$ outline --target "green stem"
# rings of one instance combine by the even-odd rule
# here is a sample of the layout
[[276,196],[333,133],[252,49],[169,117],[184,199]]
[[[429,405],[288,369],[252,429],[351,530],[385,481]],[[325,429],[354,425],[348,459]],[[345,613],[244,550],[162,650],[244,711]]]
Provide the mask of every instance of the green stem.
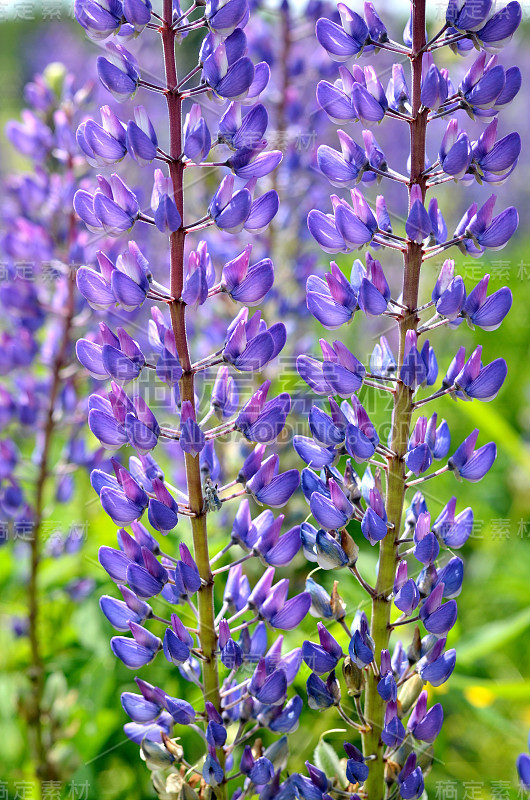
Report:
[[[397,543],[400,533],[406,486],[404,455],[406,454],[413,409],[412,390],[399,380],[396,386],[392,417],[391,451],[395,454],[389,461],[386,501],[386,509],[388,520],[393,526],[381,543],[378,574],[372,606],[371,633],[374,640],[376,657],[389,646],[391,602],[389,596],[392,591],[396,567],[398,562]],[[426,0],[415,0],[412,4],[412,18],[413,40],[411,60],[412,74],[412,121],[410,125],[411,174],[409,185],[409,206],[411,189],[414,184],[419,184],[425,197],[426,181],[422,174],[425,168],[425,144],[427,117],[426,111],[420,112],[421,101],[422,49],[425,44],[425,14]],[[378,678],[373,671],[368,671],[364,713],[365,718],[371,729],[363,735],[363,751],[365,756],[375,755],[375,759],[371,761],[369,775],[364,785],[365,792],[369,800],[383,800],[385,795],[384,764],[383,756],[384,746],[381,740],[381,732],[383,727],[385,704],[377,691]],[[422,246],[408,241],[404,257],[403,292],[402,301],[408,310],[398,322],[400,335],[398,364],[402,364],[406,334],[408,330],[417,330],[419,319],[417,315],[419,279],[422,260]]]
[[[39,630],[40,625],[39,602],[39,573],[41,558],[41,538],[46,486],[50,473],[51,450],[56,427],[55,406],[62,382],[61,372],[68,361],[72,323],[75,310],[75,276],[71,273],[67,277],[68,285],[66,307],[64,311],[61,343],[51,366],[51,383],[43,433],[43,444],[36,483],[34,504],[35,518],[30,546],[30,570],[28,586],[28,633],[31,663],[28,672],[31,688],[30,700],[26,716],[29,729],[29,739],[37,780],[42,794],[44,782],[57,780],[57,772],[48,757],[48,748],[44,739],[43,720],[44,663],[41,649]],[[70,220],[68,245],[72,241],[75,234],[76,218],[72,212]]]
[[[174,299],[169,305],[172,326],[183,373],[180,383],[181,401],[189,401],[195,406],[194,374],[192,370],[186,328],[186,306],[181,300],[184,278],[184,255],[186,234],[184,227],[184,164],[179,158],[182,151],[182,95],[177,92],[166,91],[166,97],[169,117],[171,162],[169,168],[173,184],[175,203],[182,219],[181,227],[170,236],[170,293]],[[214,581],[210,566],[206,518],[200,471],[199,458],[185,453],[185,464],[190,510],[195,515],[191,520],[194,555],[203,584],[198,593],[198,617],[200,646],[205,659],[202,663],[204,691],[204,698],[220,710],[220,695],[217,659],[217,637],[215,628]],[[164,25],[161,30],[167,89],[175,87],[178,83],[175,53],[175,33],[172,29],[172,0],[164,0]],[[225,800],[227,786],[223,785],[215,789],[218,800]],[[220,748],[217,752],[220,763],[224,768],[224,751]]]

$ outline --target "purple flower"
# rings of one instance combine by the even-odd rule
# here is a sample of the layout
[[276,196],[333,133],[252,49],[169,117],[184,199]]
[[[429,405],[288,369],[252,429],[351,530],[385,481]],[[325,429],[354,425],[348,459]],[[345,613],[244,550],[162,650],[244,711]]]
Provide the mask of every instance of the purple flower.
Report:
[[91,232],[104,232],[111,236],[118,236],[131,229],[140,213],[138,201],[133,192],[128,188],[117,174],[113,174],[108,180],[102,176],[98,176],[98,188],[93,195],[84,190],[77,190],[74,199],[74,206],[77,213]]
[[524,789],[528,791],[530,787],[530,757],[527,753],[523,753],[518,756],[516,764],[520,782]]
[[320,641],[319,645],[309,641],[305,641],[302,647],[302,658],[314,673],[320,675],[328,673],[336,667],[343,654],[342,649],[335,639],[327,630],[322,623],[318,622],[317,627]]
[[88,162],[93,166],[106,166],[121,161],[127,153],[125,128],[109,106],[101,106],[102,127],[92,120],[88,120],[80,125],[76,133],[76,139]]
[[444,604],[442,604],[444,585],[439,583],[433,590],[423,605],[420,610],[420,617],[425,627],[429,632],[439,636],[445,636],[455,623],[457,616],[457,606],[455,600],[451,600]]
[[422,771],[420,767],[416,765],[416,755],[413,751],[409,756],[403,768],[398,776],[399,791],[403,800],[414,800],[422,795],[424,790],[424,781]]
[[454,496],[444,508],[434,523],[432,529],[447,547],[453,549],[457,549],[463,546],[471,534],[473,527],[473,510],[469,507],[461,512],[455,517],[456,503],[456,499]]
[[191,110],[187,115],[184,123],[183,134],[184,140],[183,151],[187,158],[196,163],[199,163],[208,157],[211,147],[211,136],[205,119],[202,117],[201,106],[197,104],[193,104]]
[[138,35],[145,27],[150,20],[152,7],[150,0],[124,0],[124,16],[127,23],[133,27],[136,34]]
[[190,401],[183,401],[181,408],[181,433],[179,441],[182,450],[195,458],[203,449],[205,445],[205,436],[196,421],[195,409]]
[[401,380],[408,386],[412,388],[416,388],[424,383],[431,385],[435,382],[438,370],[437,364],[433,348],[431,348],[427,339],[420,353],[417,346],[417,335],[415,331],[408,330],[406,336],[403,363],[400,373]]
[[133,55],[120,44],[107,43],[106,48],[107,57],[99,56],[97,60],[98,75],[103,85],[118,102],[124,102],[133,97],[137,89],[140,76],[138,64]]
[[99,482],[96,470],[91,475],[92,484],[98,493],[103,508],[117,525],[126,525],[142,516],[148,503],[148,498],[146,494],[125,468],[115,464],[116,478],[104,473],[100,474],[103,482]]
[[260,371],[268,363],[277,356],[284,346],[286,339],[286,330],[283,323],[276,323],[268,329],[265,323],[261,319],[260,311],[256,312],[249,321],[248,316],[248,309],[244,308],[228,328],[226,342],[223,352],[224,359],[238,370],[243,372]]
[[155,496],[149,499],[148,512],[149,523],[157,530],[163,533],[167,533],[177,525],[178,519],[178,506],[176,502],[160,479],[155,478],[152,483],[153,492]]
[[363,51],[364,45],[368,43],[370,38],[368,28],[363,18],[343,3],[339,3],[337,7],[341,18],[341,26],[325,18],[318,19],[316,26],[316,33],[318,40],[322,46],[335,61],[343,62]]
[[106,39],[110,35],[119,29],[124,11],[121,0],[112,0],[112,2],[104,2],[100,3],[93,0],[76,0],[74,7],[75,16],[80,25],[86,30],[88,36],[94,40]]
[[407,236],[410,240],[420,244],[433,232],[433,228],[432,221],[424,205],[421,193],[421,189],[417,183],[412,187],[411,194],[411,206],[406,223],[406,230]]
[[222,365],[218,371],[212,391],[211,400],[211,405],[219,419],[229,418],[237,410],[239,401],[237,386],[233,378],[229,373],[228,367]]
[[354,510],[353,506],[334,479],[330,479],[328,486],[330,494],[328,497],[315,490],[311,496],[310,503],[311,512],[319,524],[323,527],[328,530],[336,529],[344,527],[353,515]]
[[353,745],[347,742],[345,742],[343,746],[348,758],[346,766],[346,776],[350,783],[363,783],[367,778],[369,774],[369,766],[365,763],[365,759],[361,751]]
[[347,281],[335,262],[330,262],[331,272],[326,274],[325,281],[312,275],[308,279],[306,288],[307,294],[307,308],[323,326],[329,329],[335,329],[351,320],[358,306],[357,298],[358,294],[351,283]]
[[383,500],[380,493],[376,487],[369,490],[368,500],[369,505],[364,514],[361,524],[362,533],[372,546],[383,539],[387,534],[388,530],[387,523],[387,516]]
[[208,57],[203,61],[203,77],[206,82],[219,97],[233,100],[242,99],[246,96],[255,76],[255,69],[251,60],[247,56],[238,57],[238,50],[239,46],[236,42],[244,33],[239,29],[233,32],[224,43],[218,45]]
[[505,379],[507,372],[507,366],[505,360],[501,358],[495,360],[486,366],[482,367],[481,358],[482,346],[478,346],[454,380],[454,385],[468,399],[478,399],[484,401],[491,401],[496,397]]
[[472,255],[480,254],[484,248],[499,250],[505,247],[511,237],[515,232],[519,223],[518,213],[514,207],[509,207],[493,218],[493,209],[496,198],[493,194],[489,199],[471,218],[466,224],[465,233],[470,235],[472,240],[468,245],[465,239],[464,244]]
[[127,127],[127,149],[136,161],[142,166],[152,162],[157,154],[158,141],[155,131],[144,107],[138,105],[134,110],[135,121],[129,121]]
[[230,233],[237,233],[242,230],[250,214],[252,205],[252,196],[249,190],[245,188],[239,190],[233,193],[234,179],[232,175],[224,177],[211,202],[209,208],[209,212],[216,223],[217,227]]
[[152,611],[149,605],[145,602],[137,598],[135,594],[125,586],[118,586],[125,600],[119,600],[104,594],[99,601],[101,609],[105,616],[114,628],[120,631],[130,631],[129,622],[134,622],[140,625],[151,616]]
[[134,638],[118,636],[111,639],[111,647],[113,652],[125,665],[131,669],[137,669],[152,662],[163,645],[160,639],[135,623],[130,621],[129,627]]
[[444,103],[448,96],[448,85],[447,81],[442,73],[434,63],[431,63],[422,81],[421,90],[421,102],[424,107],[436,110]]
[[492,0],[481,0],[480,3],[467,1],[462,3],[457,0],[450,0],[446,12],[446,22],[454,28],[461,31],[474,31],[480,28],[489,16],[492,5]]
[[402,723],[397,714],[397,702],[390,700],[386,705],[384,721],[384,726],[381,735],[381,739],[388,747],[395,748],[401,746],[406,736],[406,731]]
[[495,443],[491,442],[481,447],[477,450],[474,449],[478,436],[479,430],[475,429],[464,441],[457,449],[453,455],[449,458],[448,463],[449,469],[454,472],[457,479],[464,479],[474,483],[481,480],[491,467],[496,457],[497,451]]
[[274,151],[262,152],[266,146],[266,142],[264,141],[252,147],[244,147],[236,151],[226,162],[236,176],[245,180],[250,180],[263,177],[271,172],[278,167],[283,157],[281,151]]
[[476,32],[476,38],[487,52],[496,53],[500,51],[511,39],[520,24],[522,16],[522,10],[520,4],[514,0],[506,5],[506,7],[496,12],[481,29]]
[[440,731],[443,723],[443,710],[440,702],[434,705],[427,712],[427,699],[428,695],[427,691],[422,691],[419,697],[415,707],[410,716],[407,726],[412,733],[415,739],[431,743],[434,742]]
[[364,612],[357,612],[352,628],[353,635],[348,646],[348,652],[350,657],[358,667],[362,669],[374,660],[374,643],[369,631],[368,621]]
[[441,143],[438,156],[441,165],[445,173],[457,179],[462,178],[468,170],[472,160],[472,151],[469,137],[465,131],[459,131],[458,122],[454,117],[449,123]]
[[351,139],[346,132],[338,129],[337,133],[341,147],[342,154],[326,145],[319,146],[317,155],[318,165],[320,169],[332,185],[341,188],[347,188],[355,185],[368,165],[368,159],[364,150]]
[[306,686],[308,698],[308,704],[310,708],[317,710],[323,710],[337,703],[337,699],[335,686],[336,680],[334,671],[332,671],[325,682],[314,673],[309,676]]
[[254,758],[251,748],[247,745],[244,749],[240,764],[240,769],[255,785],[263,785],[268,783],[272,778],[274,773],[274,769],[273,765],[269,759],[265,757],[261,757],[257,759]]
[[250,306],[257,305],[262,302],[274,281],[274,268],[271,259],[263,259],[253,265],[249,265],[252,245],[248,245],[242,253],[223,267],[220,286],[222,290],[229,294],[232,299],[245,305]]
[[274,507],[281,507],[287,502],[298,487],[300,482],[300,475],[295,468],[279,474],[279,456],[271,455],[266,459],[258,470],[246,484],[247,492],[252,495],[259,504]]
[[487,297],[487,288],[490,276],[486,274],[474,288],[465,301],[462,311],[463,315],[471,326],[476,325],[487,331],[492,331],[497,329],[510,309],[513,301],[512,294],[508,287],[503,287]]
[[180,214],[177,209],[174,197],[174,192],[171,177],[164,176],[161,170],[156,169],[154,175],[154,182],[151,197],[151,207],[154,213],[154,219],[156,226],[160,232],[170,234],[176,231],[181,227],[182,221]]
[[171,614],[172,627],[166,629],[164,637],[163,646],[164,654],[169,662],[178,665],[183,663],[190,657],[190,650],[193,645],[193,639],[176,614]]
[[407,565],[406,561],[400,561],[396,573],[396,577],[394,583],[394,603],[398,609],[408,616],[417,608],[420,601],[420,594],[416,583],[413,578],[407,579]]
[[210,30],[216,33],[224,36],[228,36],[239,26],[244,27],[248,18],[248,6],[246,0],[230,0],[222,6],[217,2],[211,2],[207,4],[206,12],[206,16]]

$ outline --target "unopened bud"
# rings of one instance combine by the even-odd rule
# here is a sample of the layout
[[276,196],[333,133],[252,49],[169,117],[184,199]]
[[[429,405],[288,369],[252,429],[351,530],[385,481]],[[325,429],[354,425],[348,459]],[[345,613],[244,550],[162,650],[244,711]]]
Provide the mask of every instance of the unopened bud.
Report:
[[417,763],[419,767],[421,767],[423,774],[426,775],[431,769],[433,764],[434,758],[434,748],[432,744],[430,744],[424,748],[426,749],[417,748]]
[[360,501],[362,495],[361,492],[361,482],[359,477],[355,470],[352,467],[350,458],[346,463],[344,474],[344,488],[351,502],[356,503]]
[[341,691],[339,682],[336,677],[334,669],[330,674],[327,680],[327,686],[328,690],[333,698],[335,704],[338,705],[341,699]]
[[286,736],[282,736],[281,738],[275,741],[266,748],[263,755],[271,761],[276,771],[281,771],[286,768],[289,754],[288,744],[288,740]]
[[348,693],[351,697],[360,697],[362,692],[363,678],[363,672],[351,659],[348,655],[344,660],[342,666],[342,670]]
[[418,626],[415,626],[412,642],[407,651],[407,655],[410,663],[413,664],[419,660],[421,656],[421,636],[420,631]]
[[387,758],[385,765],[385,781],[388,786],[392,786],[397,780],[397,776],[401,770],[401,766],[397,763]]
[[402,717],[408,713],[414,705],[424,687],[424,682],[416,672],[411,678],[406,681],[404,685],[400,689],[398,695],[398,712],[400,717]]
[[179,800],[199,800],[197,793],[186,783],[181,786],[179,796]]
[[162,745],[145,738],[140,745],[140,753],[141,757],[146,763],[149,769],[153,770],[160,769],[164,769],[172,765],[175,759],[173,755]]
[[346,605],[338,591],[338,581],[334,581],[333,590],[332,589],[331,599],[330,603],[334,619],[339,622],[344,621],[346,610]]
[[183,748],[178,739],[170,739],[165,732],[162,732],[162,737],[163,743],[166,748],[170,754],[174,756],[177,761],[180,761],[182,758],[184,753]]
[[355,565],[357,561],[359,552],[359,547],[354,541],[350,534],[343,528],[341,531],[341,545],[349,560],[347,565],[350,567]]

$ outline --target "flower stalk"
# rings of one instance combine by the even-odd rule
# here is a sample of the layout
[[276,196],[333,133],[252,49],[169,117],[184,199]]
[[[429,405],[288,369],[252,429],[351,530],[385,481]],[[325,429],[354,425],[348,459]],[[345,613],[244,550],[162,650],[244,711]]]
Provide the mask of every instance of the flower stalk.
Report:
[[[178,81],[175,52],[175,31],[172,26],[172,0],[164,0],[164,21],[161,32],[166,78],[166,97],[168,110],[170,142],[170,157],[169,170],[173,185],[175,203],[181,219],[181,226],[170,235],[170,291],[173,301],[169,303],[170,317],[178,354],[183,371],[180,383],[181,398],[194,404],[195,387],[186,329],[186,305],[180,301],[184,283],[184,259],[186,234],[184,226],[184,164],[181,158],[182,148],[182,94],[178,91],[172,91],[172,87],[178,86]],[[214,604],[214,582],[210,564],[207,531],[207,517],[204,504],[199,459],[188,453],[184,453],[185,463],[192,531],[194,555],[202,582],[198,594],[199,640],[203,657],[203,677],[205,700],[209,701],[220,711],[220,693],[217,657],[217,640]],[[218,752],[221,766],[225,766],[222,748]],[[222,798],[226,796],[225,788],[220,787],[218,796]]]

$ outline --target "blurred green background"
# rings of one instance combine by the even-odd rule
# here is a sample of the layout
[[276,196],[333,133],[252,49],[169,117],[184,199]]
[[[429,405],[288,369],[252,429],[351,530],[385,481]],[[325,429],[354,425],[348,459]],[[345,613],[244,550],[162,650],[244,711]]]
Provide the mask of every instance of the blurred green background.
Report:
[[[449,646],[457,648],[457,666],[449,683],[430,693],[444,703],[445,723],[436,745],[436,764],[427,779],[427,793],[438,800],[478,800],[491,797],[498,799],[518,796],[514,765],[517,754],[525,748],[530,719],[530,313],[530,235],[526,224],[528,205],[520,209],[522,223],[514,243],[501,252],[488,254],[479,261],[455,255],[458,271],[472,286],[486,271],[491,273],[490,291],[509,284],[514,294],[514,308],[499,330],[490,334],[461,326],[456,333],[437,331],[432,335],[442,375],[460,343],[470,352],[478,343],[484,344],[484,361],[504,356],[509,364],[508,379],[495,403],[455,403],[447,397],[438,402],[438,415],[447,418],[456,445],[476,426],[481,430],[479,445],[495,438],[499,457],[491,473],[479,484],[457,485],[450,474],[425,487],[430,511],[435,516],[453,493],[458,496],[458,511],[471,504],[477,523],[475,533],[459,554],[465,559],[465,586],[458,601],[459,619],[449,638]],[[115,527],[96,503],[86,475],[76,476],[77,502],[66,506],[48,505],[49,532],[68,529],[72,522],[86,523],[87,540],[81,552],[58,560],[46,558],[41,572],[43,648],[50,679],[47,691],[58,703],[66,733],[53,757],[69,768],[71,778],[56,789],[62,796],[81,797],[84,785],[89,798],[140,800],[153,795],[148,772],[138,756],[138,748],[124,737],[122,726],[127,719],[119,703],[120,691],[133,689],[132,673],[111,654],[108,642],[113,632],[97,606],[100,593],[115,594],[112,584],[97,562],[98,546],[115,544]],[[25,731],[16,706],[25,699],[28,656],[27,639],[13,635],[12,618],[25,615],[24,577],[27,565],[21,543],[0,548],[1,625],[0,630],[0,789],[22,799],[24,782],[33,778]],[[0,72],[2,84],[1,125],[19,110],[22,85],[29,77],[26,61],[31,60],[30,33],[54,22],[11,20],[0,25]],[[301,767],[325,732],[343,726],[338,716],[305,711],[300,729],[291,738],[292,768]],[[189,686],[161,659],[139,673],[168,692],[191,700]],[[64,590],[65,584],[79,577],[93,578],[97,588],[79,604],[72,604]],[[374,341],[362,337],[363,322],[358,318],[348,330],[346,342],[361,357],[372,349]],[[356,583],[346,577],[339,585],[350,614],[365,601]],[[292,592],[302,590],[309,567],[301,554],[285,574],[291,578]],[[375,553],[363,540],[361,558],[367,578],[374,577]],[[426,264],[422,290],[427,299],[441,261]],[[384,420],[384,397],[369,408],[375,422]],[[301,626],[306,638],[315,638],[315,620],[309,616]],[[286,635],[286,651],[301,643],[301,629]],[[303,698],[308,671],[304,665],[294,687]],[[220,530],[212,533],[212,553],[222,546],[226,537]],[[325,737],[339,748],[345,735],[332,731]],[[199,746],[194,733],[183,736],[190,751]],[[174,553],[179,535],[187,536],[179,530],[165,545]],[[329,591],[335,575],[319,573]],[[351,258],[339,261],[348,275]],[[299,510],[293,507],[289,515],[294,521]],[[298,502],[301,515],[306,513],[302,500]],[[315,338],[323,333],[314,323]]]

